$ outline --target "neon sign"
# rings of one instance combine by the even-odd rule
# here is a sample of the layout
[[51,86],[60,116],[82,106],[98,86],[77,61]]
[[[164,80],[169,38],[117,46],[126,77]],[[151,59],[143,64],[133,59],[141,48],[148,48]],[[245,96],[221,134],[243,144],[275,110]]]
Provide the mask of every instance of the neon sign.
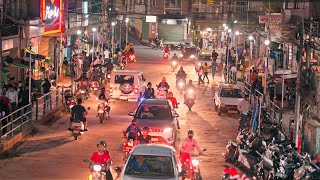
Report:
[[60,33],[64,31],[64,21],[63,23],[64,16],[63,9],[67,7],[64,6],[64,2],[67,2],[67,0],[40,0],[40,8],[41,18],[46,21],[45,22],[44,31],[44,35],[52,34],[56,33]]

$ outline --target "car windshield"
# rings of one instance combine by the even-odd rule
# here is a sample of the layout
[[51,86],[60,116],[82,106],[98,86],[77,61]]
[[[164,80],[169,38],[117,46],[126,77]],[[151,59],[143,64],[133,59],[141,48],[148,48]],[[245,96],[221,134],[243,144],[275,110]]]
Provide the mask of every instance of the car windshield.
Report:
[[239,89],[223,88],[220,95],[221,97],[234,98],[242,98],[241,91],[240,89]]
[[130,75],[115,75],[115,82],[116,84],[120,84],[127,83],[134,84],[134,76]]
[[183,50],[183,54],[184,54],[193,55],[191,54],[195,55],[196,53],[196,48],[186,48]]
[[137,118],[146,119],[166,120],[168,120],[170,119],[170,113],[169,106],[167,105],[141,105],[137,112],[138,112],[137,115],[138,115]]
[[200,56],[199,60],[204,61],[211,61],[211,56],[205,55],[201,55],[203,56]]
[[130,175],[136,177],[150,177],[158,179],[166,178],[170,178],[174,177],[174,173],[173,162],[171,157],[163,156],[142,155],[141,155],[131,155],[130,159],[128,161],[124,174],[126,175]]

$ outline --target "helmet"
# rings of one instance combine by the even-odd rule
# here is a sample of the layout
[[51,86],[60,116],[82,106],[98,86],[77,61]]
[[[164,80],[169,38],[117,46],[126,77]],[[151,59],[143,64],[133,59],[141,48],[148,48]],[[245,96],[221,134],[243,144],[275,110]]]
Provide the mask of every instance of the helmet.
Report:
[[190,134],[194,135],[194,131],[193,130],[189,130],[188,133],[189,134]]
[[150,82],[149,81],[147,85],[150,85],[151,87],[152,83]]
[[169,96],[169,94],[173,95],[172,91],[169,91],[168,94]]
[[181,67],[179,68],[183,70],[183,66],[179,66]]
[[148,131],[149,131],[149,128],[147,127],[143,127],[143,129],[141,130]]
[[161,79],[164,81],[166,81],[166,78],[164,77]]
[[132,123],[137,122],[138,122],[137,119],[133,119],[132,122]]
[[104,141],[100,141],[97,143],[97,147],[100,145],[104,146],[102,147],[107,147],[107,143]]
[[189,81],[190,85],[192,82],[191,78]]

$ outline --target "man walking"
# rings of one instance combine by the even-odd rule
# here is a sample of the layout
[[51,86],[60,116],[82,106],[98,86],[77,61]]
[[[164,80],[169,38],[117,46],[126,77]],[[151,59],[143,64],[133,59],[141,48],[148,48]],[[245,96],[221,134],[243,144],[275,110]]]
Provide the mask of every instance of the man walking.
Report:
[[212,79],[214,79],[215,74],[217,65],[217,62],[216,62],[218,55],[219,54],[214,51],[216,50],[213,50],[211,58],[212,59],[211,66],[212,75]]

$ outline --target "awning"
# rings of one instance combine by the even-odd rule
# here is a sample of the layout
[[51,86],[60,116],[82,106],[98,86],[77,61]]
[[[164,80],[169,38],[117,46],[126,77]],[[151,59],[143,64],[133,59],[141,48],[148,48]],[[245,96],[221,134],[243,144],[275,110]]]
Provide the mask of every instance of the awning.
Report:
[[34,59],[45,59],[46,57],[46,56],[39,54],[38,54],[33,51],[28,50],[30,49],[26,49],[25,56],[26,58],[30,58],[30,51],[31,53],[31,58]]
[[9,73],[11,72],[5,69],[3,69],[2,72],[2,77],[1,81],[3,82],[7,82],[9,80],[8,77],[11,73]]
[[289,74],[281,76],[281,78],[286,79],[292,79],[297,78],[297,74]]

